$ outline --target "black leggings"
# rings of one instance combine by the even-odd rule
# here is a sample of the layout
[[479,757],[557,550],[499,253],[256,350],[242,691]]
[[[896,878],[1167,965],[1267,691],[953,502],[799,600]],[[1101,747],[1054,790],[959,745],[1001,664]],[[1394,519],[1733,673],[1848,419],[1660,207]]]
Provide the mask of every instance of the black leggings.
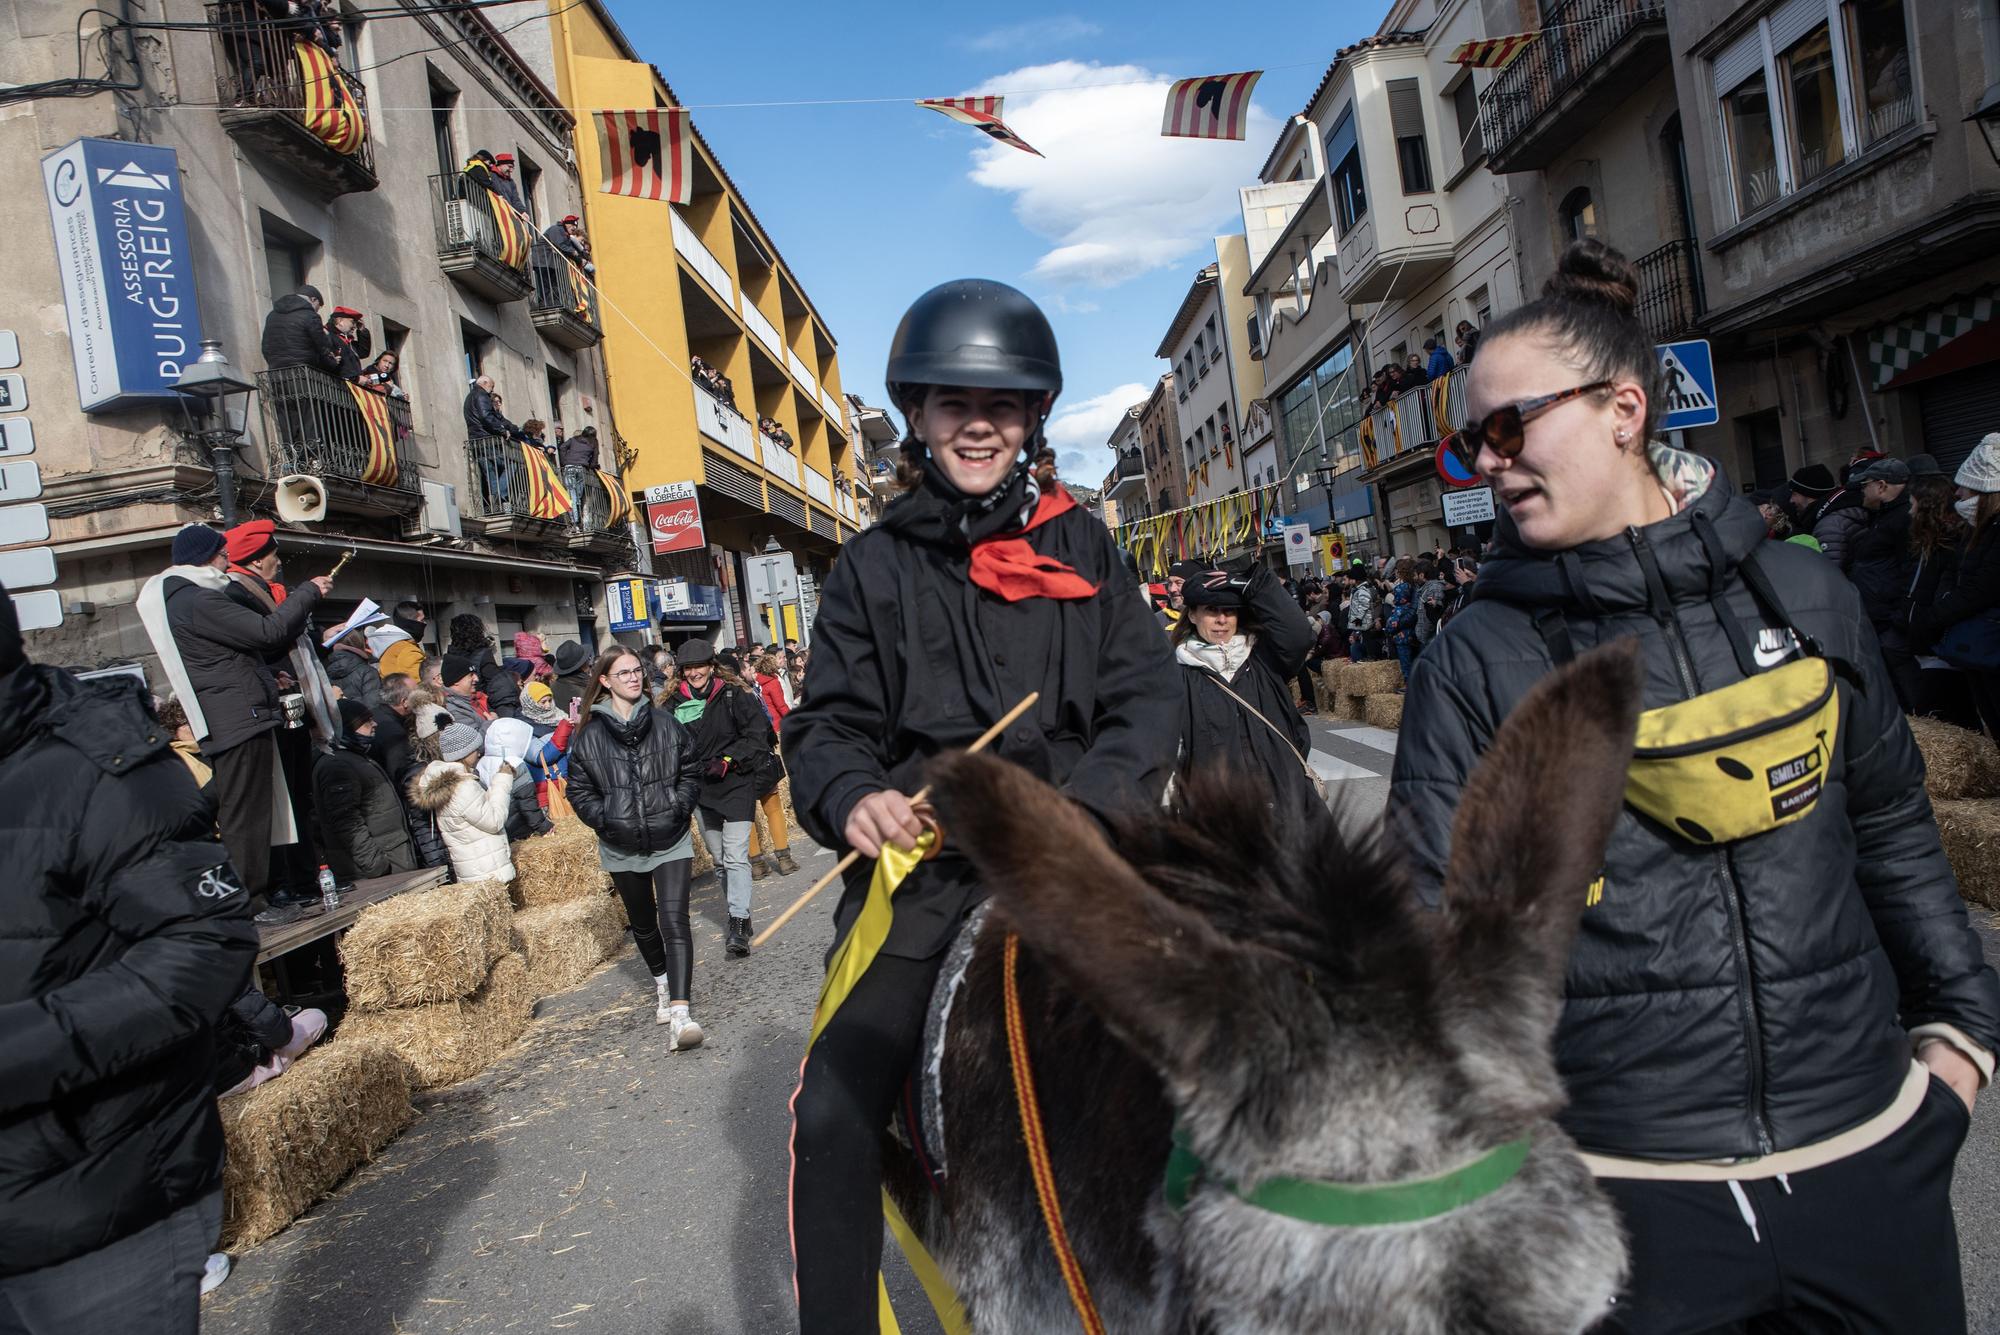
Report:
[[878,955],[821,1033],[805,1061],[793,1103],[791,1218],[801,1335],[877,1335],[877,1288],[883,1238],[881,1135],[888,1124],[919,1049],[933,983],[945,957],[942,952],[924,961]]
[[681,858],[662,863],[651,872],[612,872],[612,881],[625,907],[636,946],[654,978],[666,977],[670,1000],[690,1001],[692,946],[689,912],[690,859]]

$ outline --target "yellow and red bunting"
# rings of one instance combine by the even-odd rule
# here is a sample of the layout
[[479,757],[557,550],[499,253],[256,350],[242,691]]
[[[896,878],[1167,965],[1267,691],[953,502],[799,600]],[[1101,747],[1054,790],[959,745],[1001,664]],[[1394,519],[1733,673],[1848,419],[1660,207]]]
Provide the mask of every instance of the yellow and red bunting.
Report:
[[306,40],[295,40],[293,44],[303,90],[302,118],[307,129],[335,152],[345,155],[355,154],[366,140],[366,122],[357,100],[328,52],[317,44]]
[[652,108],[640,110],[601,110],[590,113],[596,130],[601,174],[600,191],[685,205],[692,201],[694,166],[693,131],[687,112],[681,108]]
[[610,514],[605,527],[614,529],[624,527],[632,517],[632,504],[620,480],[615,476],[602,470],[597,470],[596,474],[602,485],[609,502]]
[[1040,157],[1044,156],[1025,141],[1001,120],[1005,98],[999,96],[967,96],[969,97],[922,99],[916,104],[938,112],[949,118],[974,127],[997,141]]
[[383,487],[393,487],[399,479],[399,466],[394,447],[394,425],[387,396],[372,392],[352,382],[345,382],[363,420],[368,440],[368,458],[359,480],[366,484]]
[[1531,32],[1463,42],[1448,58],[1448,62],[1473,68],[1502,69],[1512,62],[1540,34]]
[[519,446],[524,460],[527,485],[527,507],[530,517],[547,520],[560,519],[575,508],[573,499],[563,484],[546,452],[539,448],[524,443]]

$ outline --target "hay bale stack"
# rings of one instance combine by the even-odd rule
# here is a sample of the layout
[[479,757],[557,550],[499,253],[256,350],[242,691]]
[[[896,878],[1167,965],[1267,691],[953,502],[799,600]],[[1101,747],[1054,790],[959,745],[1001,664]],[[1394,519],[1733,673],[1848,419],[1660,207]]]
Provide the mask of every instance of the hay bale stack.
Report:
[[528,992],[537,999],[565,991],[583,981],[602,961],[618,950],[626,938],[627,922],[622,906],[613,896],[606,895],[525,909],[513,918],[518,949],[526,965]]
[[1980,732],[1971,731],[1924,716],[1910,716],[1908,721],[1926,765],[1926,788],[1932,799],[1961,799],[2000,798],[2000,747]]
[[310,1050],[281,1077],[219,1103],[225,1143],[223,1247],[233,1249],[251,1246],[280,1231],[398,1134],[413,1118],[410,1068],[389,1047],[346,1034]]
[[1395,731],[1400,728],[1403,709],[1404,696],[1395,692],[1368,695],[1365,699],[1363,717],[1368,726]]
[[715,870],[715,863],[707,848],[701,830],[698,817],[690,816],[690,823],[693,857],[690,872],[691,878],[701,877]]
[[482,985],[496,960],[509,949],[512,907],[506,886],[495,881],[442,886],[404,894],[364,909],[338,944],[350,1006],[362,1010],[378,1010],[451,1001],[470,994]]
[[1349,694],[1367,696],[1392,693],[1404,685],[1399,663],[1393,658],[1348,664],[1342,677],[1342,689]]
[[412,1069],[421,1088],[429,1089],[463,1080],[484,1070],[522,1034],[532,1016],[534,998],[529,988],[525,960],[511,951],[500,958],[481,988],[465,999],[414,1007],[374,1012],[351,1012],[343,1023],[342,1036],[379,1042],[393,1049]]
[[2000,799],[1937,799],[1933,803],[1943,845],[1951,863],[1964,899],[1989,909],[2000,910]]
[[514,884],[514,901],[523,909],[600,895],[609,889],[609,875],[600,866],[596,834],[578,820],[559,822],[551,832],[512,844],[512,858],[517,874]]

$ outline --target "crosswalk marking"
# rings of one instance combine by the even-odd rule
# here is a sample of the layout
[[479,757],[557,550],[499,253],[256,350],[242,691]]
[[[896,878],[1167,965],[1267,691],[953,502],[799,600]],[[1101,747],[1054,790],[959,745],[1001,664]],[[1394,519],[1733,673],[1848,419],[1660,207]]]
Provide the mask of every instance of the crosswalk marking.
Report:
[[1315,772],[1325,781],[1332,782],[1360,778],[1371,778],[1382,777],[1379,773],[1332,755],[1315,747],[1309,754],[1309,760]]
[[1328,731],[1333,735],[1344,740],[1354,742],[1393,755],[1397,749],[1397,733],[1384,729],[1363,725],[1346,727],[1329,727]]

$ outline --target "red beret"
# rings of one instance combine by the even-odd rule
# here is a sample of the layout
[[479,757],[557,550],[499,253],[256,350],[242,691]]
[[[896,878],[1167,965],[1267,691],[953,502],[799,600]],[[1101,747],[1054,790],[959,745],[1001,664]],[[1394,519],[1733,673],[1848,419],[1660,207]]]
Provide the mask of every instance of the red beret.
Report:
[[363,312],[343,305],[335,307],[332,313],[334,317],[346,316],[357,319],[363,318]]
[[259,557],[275,545],[275,523],[269,520],[257,520],[241,524],[224,532],[225,548],[231,563],[242,564]]
[[515,159],[513,154],[506,152],[502,152],[497,154],[495,159],[496,163],[507,164],[513,163]]
[[561,218],[560,222],[565,224],[580,221],[579,215],[571,214]]

